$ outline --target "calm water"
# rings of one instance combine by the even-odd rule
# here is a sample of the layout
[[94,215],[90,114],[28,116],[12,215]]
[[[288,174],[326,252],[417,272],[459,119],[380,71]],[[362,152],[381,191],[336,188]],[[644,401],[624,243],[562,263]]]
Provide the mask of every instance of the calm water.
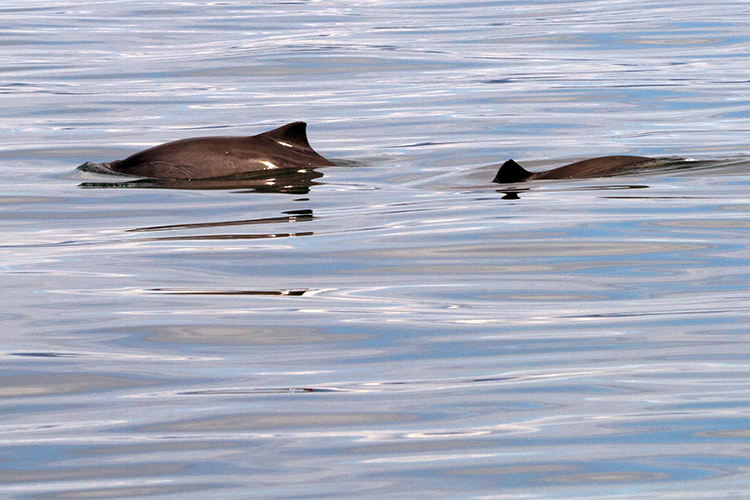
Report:
[[[750,151],[750,2],[438,1],[73,2],[6,1],[0,9],[0,280],[0,496],[11,499],[400,498],[562,499],[571,498],[744,498],[750,488]],[[293,193],[256,188],[194,189],[91,187],[124,180],[76,170],[83,161],[109,161],[162,142],[191,136],[256,134],[295,120],[306,120],[312,147],[338,164]],[[536,170],[606,153],[669,156],[711,161],[686,169],[580,181],[540,181],[505,190],[490,182],[499,164],[511,157]]]

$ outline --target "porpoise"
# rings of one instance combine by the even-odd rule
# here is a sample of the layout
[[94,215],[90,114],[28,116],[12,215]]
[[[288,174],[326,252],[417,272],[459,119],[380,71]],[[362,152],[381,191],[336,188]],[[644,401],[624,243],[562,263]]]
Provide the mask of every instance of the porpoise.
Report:
[[635,170],[648,164],[662,164],[661,160],[653,158],[636,156],[604,156],[577,162],[551,170],[542,172],[529,172],[522,167],[512,159],[505,162],[499,169],[493,182],[502,184],[519,182],[527,180],[548,179],[571,179],[613,176]]
[[[306,122],[295,122],[258,135],[246,137],[205,137],[180,140],[156,146],[134,154],[124,159],[101,164],[105,169],[119,174],[162,179],[211,179],[280,169],[297,170],[323,166],[335,165],[315,152],[309,144],[306,134]],[[83,169],[91,164],[85,164],[78,168]]]

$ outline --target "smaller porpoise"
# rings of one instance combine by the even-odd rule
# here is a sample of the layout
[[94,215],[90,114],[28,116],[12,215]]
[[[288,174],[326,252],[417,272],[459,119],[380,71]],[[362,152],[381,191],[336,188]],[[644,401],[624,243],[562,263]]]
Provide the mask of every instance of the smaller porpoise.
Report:
[[112,172],[134,176],[165,179],[207,179],[232,176],[279,169],[302,169],[335,165],[315,152],[309,144],[306,134],[306,122],[295,122],[258,135],[246,137],[205,137],[180,140],[156,146],[134,154],[124,159],[101,164]]
[[569,179],[603,177],[616,175],[637,169],[649,163],[660,164],[660,160],[648,157],[630,156],[605,156],[577,162],[551,170],[542,172],[529,172],[522,167],[512,159],[505,162],[500,168],[493,182],[502,184],[541,179]]

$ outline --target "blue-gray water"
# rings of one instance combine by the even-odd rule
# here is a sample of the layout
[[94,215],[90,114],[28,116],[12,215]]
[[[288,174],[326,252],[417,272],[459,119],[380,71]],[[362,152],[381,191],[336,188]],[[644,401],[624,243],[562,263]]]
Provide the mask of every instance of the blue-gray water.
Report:
[[[734,1],[425,1],[83,2],[15,0],[0,6],[0,472],[0,497],[11,499],[399,498],[564,499],[744,498],[750,488],[750,151],[750,3]],[[81,185],[128,180],[75,170],[84,161],[110,161],[158,143],[191,136],[256,134],[295,120],[306,120],[312,147],[340,165],[323,169],[308,191],[294,194],[245,189],[210,190],[95,188]],[[499,164],[510,157],[537,170],[607,153],[670,156],[714,162],[707,166],[602,179],[529,183],[513,195],[490,182]]]

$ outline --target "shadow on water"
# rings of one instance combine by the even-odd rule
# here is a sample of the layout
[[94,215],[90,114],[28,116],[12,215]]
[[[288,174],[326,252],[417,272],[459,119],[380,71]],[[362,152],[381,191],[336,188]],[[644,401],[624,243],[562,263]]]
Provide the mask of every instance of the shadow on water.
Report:
[[[171,179],[141,178],[134,180],[111,182],[84,182],[78,185],[82,188],[146,188],[169,189],[210,190],[240,190],[237,192],[260,193],[283,193],[297,195],[309,193],[311,185],[321,184],[315,180],[322,178],[324,174],[312,168],[296,170],[286,169],[270,171],[252,172],[230,176],[205,179]],[[121,176],[105,169],[101,165],[93,163],[86,163],[77,168],[82,171]]]

